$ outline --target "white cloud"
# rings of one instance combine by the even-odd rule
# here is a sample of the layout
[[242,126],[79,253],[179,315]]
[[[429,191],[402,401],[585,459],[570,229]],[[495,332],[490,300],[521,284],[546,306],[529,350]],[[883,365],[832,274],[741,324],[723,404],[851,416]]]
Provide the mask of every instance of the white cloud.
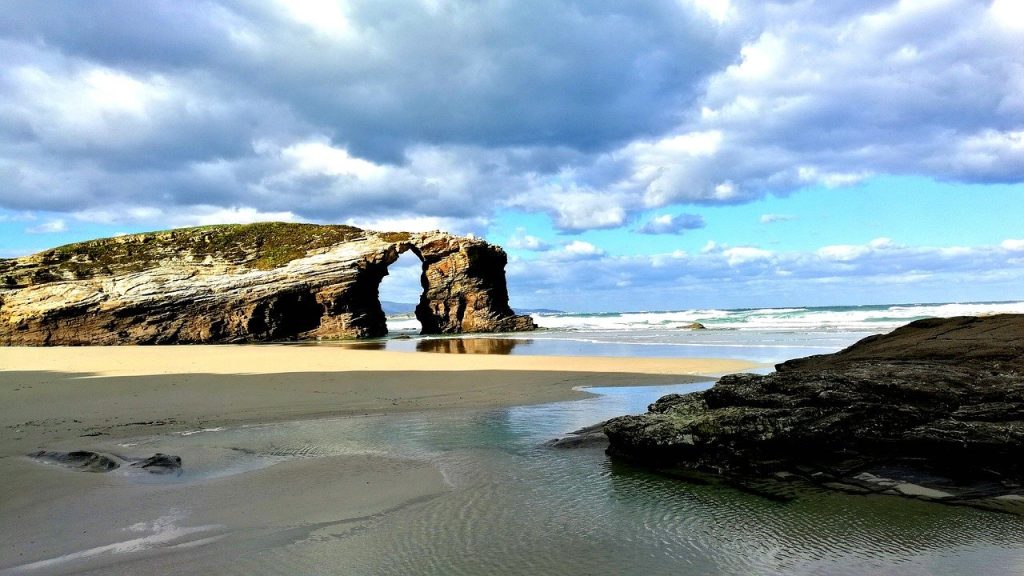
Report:
[[854,260],[863,256],[870,252],[870,247],[858,245],[830,245],[818,249],[815,254],[824,259],[844,262]]
[[559,255],[567,255],[573,258],[590,258],[604,255],[605,251],[588,242],[575,240],[563,246]]
[[762,214],[759,219],[760,223],[765,224],[775,223],[795,220],[798,218],[794,215],[780,214]]
[[439,217],[419,216],[412,216],[408,217],[352,218],[344,220],[345,224],[365,229],[379,231],[392,231],[425,232],[440,230],[457,234],[467,235],[481,232],[486,229],[488,221],[481,219],[459,219]]
[[509,248],[517,249],[540,252],[549,250],[551,247],[549,243],[535,236],[527,234],[524,228],[518,228],[515,232],[509,239],[506,245]]
[[59,233],[67,231],[68,227],[66,223],[63,219],[53,219],[32,227],[26,228],[24,232],[31,234],[44,234]]
[[[367,180],[383,177],[386,173],[386,168],[369,161],[351,156],[347,150],[329,145],[323,137],[315,140],[295,143],[281,149],[280,154],[283,159],[292,163],[297,171],[308,174],[318,174],[334,176],[344,176]],[[265,144],[257,144],[257,149],[264,148]]]
[[336,40],[352,39],[356,33],[350,20],[345,12],[346,3],[332,0],[277,0],[278,4],[286,14],[297,22],[309,27],[313,31],[325,37]]
[[679,215],[665,214],[658,215],[653,217],[635,231],[645,234],[681,234],[688,230],[700,229],[706,227],[706,222],[702,216],[694,214],[684,214]]
[[725,256],[727,263],[731,266],[737,266],[751,262],[770,259],[774,256],[773,252],[755,247],[731,247],[723,250],[721,254]]
[[1006,239],[1001,243],[1001,247],[1006,250],[1015,252],[1020,251],[1024,251],[1024,239]]
[[244,224],[267,221],[276,221],[293,222],[299,220],[293,212],[263,212],[250,207],[212,208],[208,211],[204,210],[183,217],[181,221],[196,225],[229,224]]
[[710,242],[696,255],[681,251],[647,256],[613,256],[605,254],[584,259],[568,257],[560,251],[540,254],[528,262],[511,262],[508,269],[510,289],[515,294],[538,294],[538,300],[528,304],[574,310],[623,309],[620,283],[630,282],[630,306],[636,309],[684,309],[702,306],[717,307],[729,302],[730,306],[828,305],[871,302],[890,303],[918,301],[922,298],[937,301],[982,299],[1003,300],[1019,298],[1019,286],[1024,280],[1024,240],[1008,240],[997,246],[961,247],[905,246],[884,238],[859,245],[824,246],[815,250],[775,252],[756,246],[731,246]]
[[707,14],[711,19],[720,24],[726,21],[729,17],[732,10],[731,2],[728,0],[689,0],[696,7]]
[[990,6],[989,10],[994,23],[998,26],[1019,32],[1024,30],[1024,6],[1017,0],[994,0]]

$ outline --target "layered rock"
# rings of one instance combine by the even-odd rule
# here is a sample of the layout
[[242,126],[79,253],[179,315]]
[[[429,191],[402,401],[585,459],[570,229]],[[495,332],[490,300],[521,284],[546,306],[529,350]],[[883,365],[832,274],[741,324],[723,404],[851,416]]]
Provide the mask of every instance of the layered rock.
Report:
[[723,377],[714,387],[701,393],[665,396],[650,406],[646,415],[620,417],[605,423],[611,454],[661,468],[697,470],[736,478],[796,476],[835,488],[959,501],[1019,493],[1024,475],[1024,314],[920,320],[886,335],[870,337],[838,353],[784,362],[768,375],[739,374]]
[[423,296],[416,312],[426,334],[530,330],[535,327],[529,316],[517,316],[509,307],[504,272],[506,257],[503,249],[480,240],[441,233],[377,233],[346,226],[321,226],[306,224],[265,223],[249,225],[212,226],[124,236],[68,245],[23,258],[0,261],[0,343],[35,345],[200,343],[266,341],[288,339],[361,338],[382,336],[388,331],[378,297],[379,283],[402,252],[412,251],[424,261]]

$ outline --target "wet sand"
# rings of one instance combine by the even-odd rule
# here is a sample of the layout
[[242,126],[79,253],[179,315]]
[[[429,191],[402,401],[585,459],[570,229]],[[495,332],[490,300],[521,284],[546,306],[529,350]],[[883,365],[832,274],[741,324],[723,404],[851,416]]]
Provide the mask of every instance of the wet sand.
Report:
[[232,346],[0,348],[0,429],[4,430],[0,456],[23,453],[43,443],[91,434],[127,436],[152,427],[175,431],[221,425],[377,413],[408,412],[452,408],[480,408],[541,403],[584,397],[575,387],[673,384],[755,367],[749,362],[714,359],[667,359],[429,354],[358,350],[327,346],[262,345]]
[[208,477],[149,481],[122,468],[110,473],[78,472],[25,457],[36,450],[93,450],[113,455],[147,456],[147,448],[123,440],[314,418],[535,404],[584,397],[575,387],[645,385],[680,383],[755,366],[749,363],[727,360],[604,358],[430,354],[357,350],[326,346],[261,345],[247,346],[0,348],[0,527],[0,574],[120,573],[129,566],[132,573],[181,572],[183,561],[200,573],[205,562],[222,559],[224,553],[244,554],[304,539],[328,526],[333,534],[442,495],[452,487],[431,463],[376,452],[285,459],[247,469],[217,471],[217,453],[185,456],[184,467],[206,466]]

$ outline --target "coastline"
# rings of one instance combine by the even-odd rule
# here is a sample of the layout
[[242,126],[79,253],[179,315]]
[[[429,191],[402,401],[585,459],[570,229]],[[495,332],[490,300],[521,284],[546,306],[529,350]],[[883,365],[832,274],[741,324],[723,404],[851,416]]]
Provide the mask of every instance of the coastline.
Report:
[[[217,566],[224,558],[254,555],[318,535],[372,524],[455,491],[437,463],[374,451],[309,458],[295,457],[247,470],[233,468],[238,457],[249,466],[261,460],[227,448],[204,448],[203,440],[182,453],[184,478],[147,481],[123,467],[109,474],[82,473],[35,461],[25,456],[43,450],[91,450],[120,457],[146,457],[156,450],[123,440],[159,437],[169,441],[200,431],[234,430],[244,438],[250,426],[331,418],[363,416],[407,413],[413,418],[459,410],[546,403],[590,396],[576,387],[674,384],[707,380],[714,375],[758,366],[735,360],[512,356],[354,350],[329,346],[227,345],[221,346],[0,348],[0,486],[6,495],[0,503],[0,574],[58,574],[87,569],[119,570],[128,565],[133,573],[152,574],[180,570],[183,560],[192,568]],[[286,553],[284,571],[295,571],[294,558]]]
[[755,363],[724,359],[687,359],[471,355],[348,349],[328,346],[282,345],[265,345],[65,347],[0,347],[0,429],[4,430],[0,456],[19,455],[55,442],[99,436],[113,438],[136,435],[149,429],[174,432],[210,427],[326,417],[426,411],[441,409],[484,408],[553,402],[589,396],[576,387],[672,384],[704,380],[725,373],[757,368]]

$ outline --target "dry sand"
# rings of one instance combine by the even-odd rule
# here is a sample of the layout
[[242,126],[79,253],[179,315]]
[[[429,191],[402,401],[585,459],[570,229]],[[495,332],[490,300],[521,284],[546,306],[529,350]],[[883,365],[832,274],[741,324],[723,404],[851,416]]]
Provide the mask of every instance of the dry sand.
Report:
[[[225,471],[200,481],[145,483],[122,470],[103,474],[77,472],[36,462],[25,455],[41,449],[70,451],[83,448],[115,455],[127,439],[216,427],[337,416],[505,406],[553,401],[585,396],[574,387],[679,383],[751,367],[749,363],[726,360],[599,358],[430,354],[358,350],[329,346],[260,345],[238,346],[0,348],[0,572],[5,574],[124,573],[207,573],[227,557],[276,550],[287,563],[289,542],[308,541],[313,533],[340,533],[437,497],[452,489],[432,463],[370,453],[287,460],[246,471]],[[201,453],[183,458],[187,468],[205,456]],[[143,455],[146,447],[122,449]]]

